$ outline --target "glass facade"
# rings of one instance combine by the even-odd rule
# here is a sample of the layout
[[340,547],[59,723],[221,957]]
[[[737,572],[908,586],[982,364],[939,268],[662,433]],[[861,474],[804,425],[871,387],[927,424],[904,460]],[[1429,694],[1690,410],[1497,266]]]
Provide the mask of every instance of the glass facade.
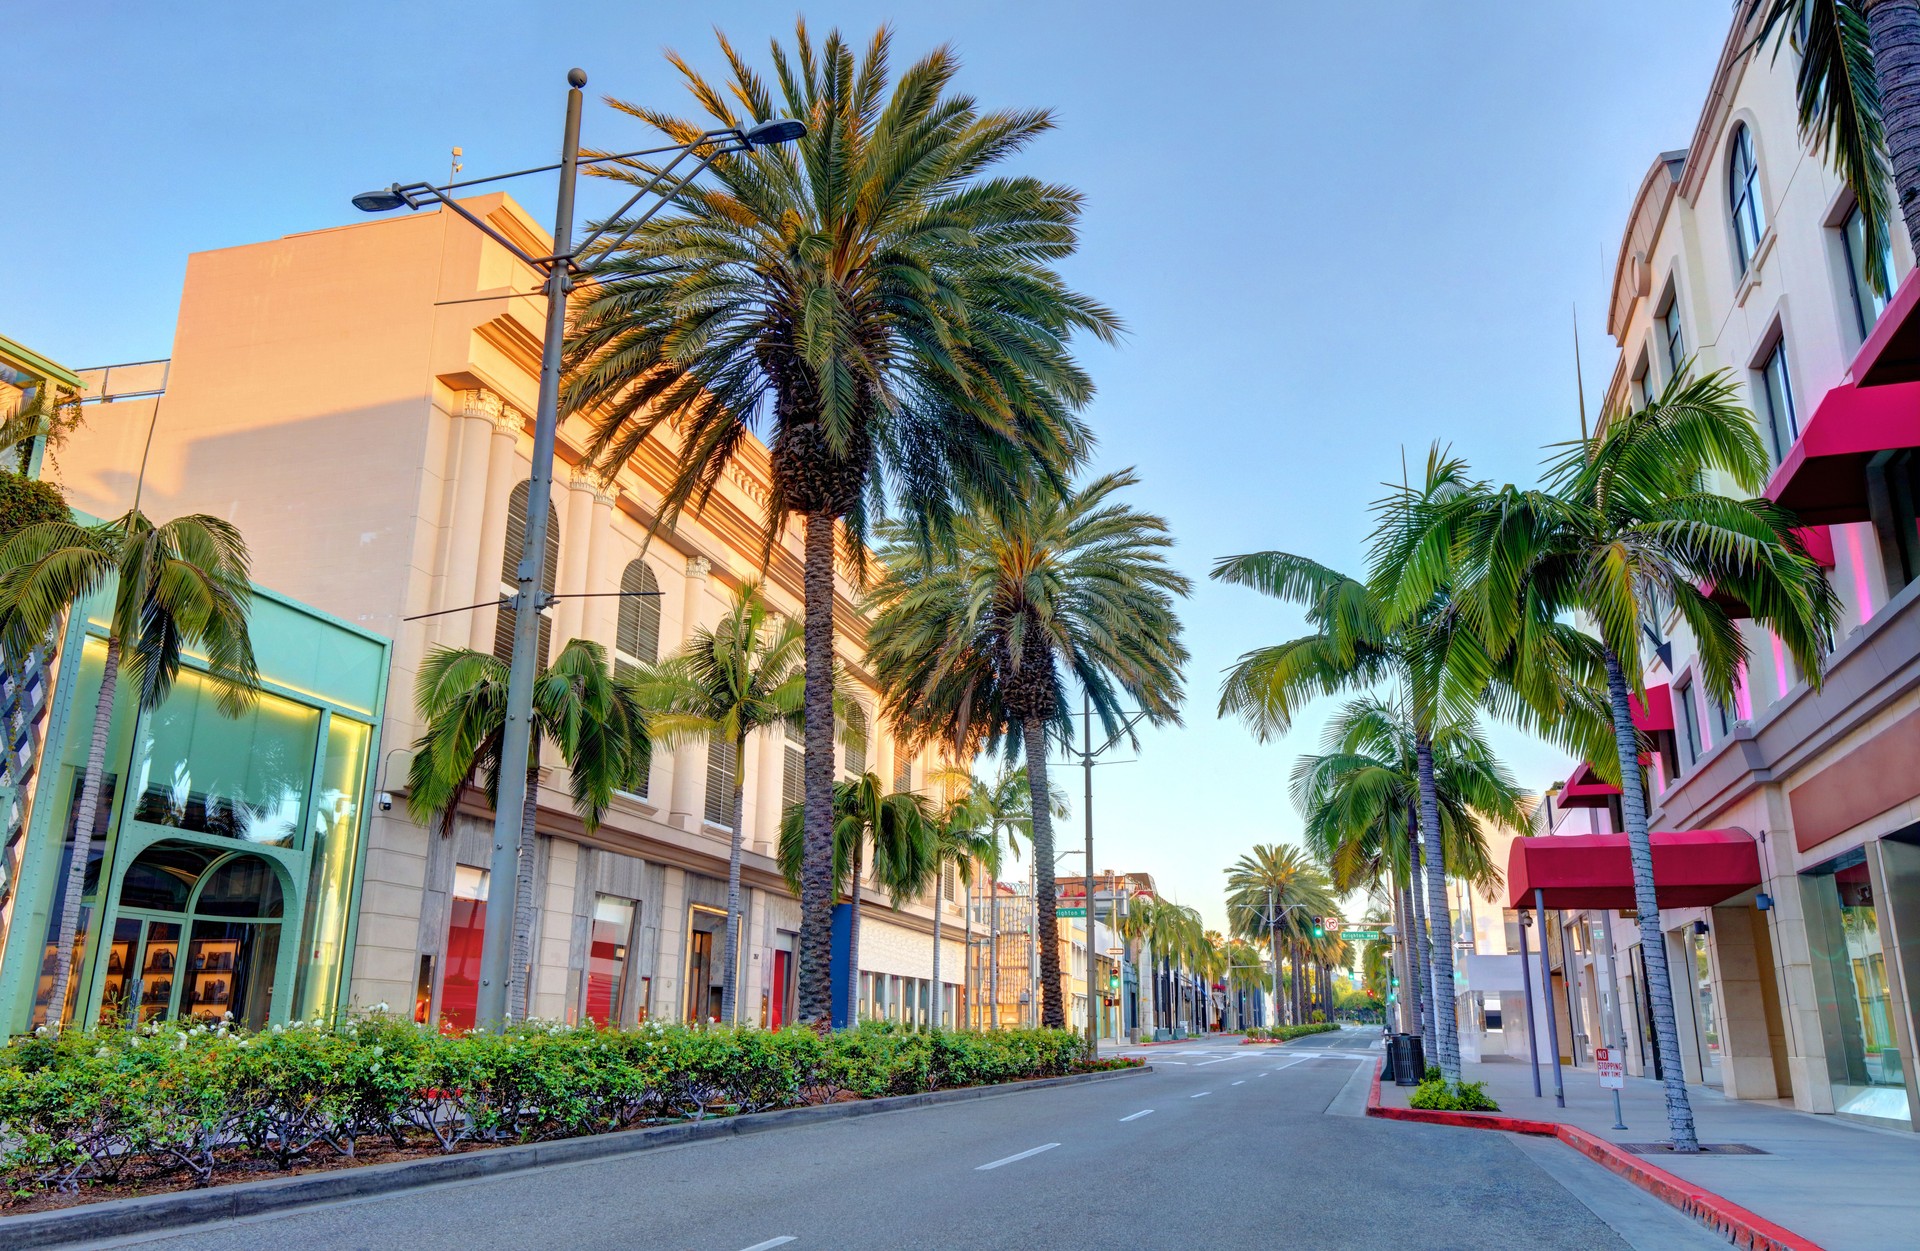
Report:
[[336,715],[329,719],[320,783],[309,823],[311,866],[296,1011],[304,1019],[327,1011],[340,994],[358,867],[361,812],[373,727]]
[[1887,955],[1867,848],[1857,848],[1801,876],[1810,950],[1825,1039],[1828,1075],[1836,1112],[1910,1123],[1906,1074],[1894,1021]]
[[138,799],[134,820],[149,824],[238,839],[253,844],[292,848],[302,844],[301,820],[312,783],[322,712],[270,694],[262,694],[251,708],[230,719],[219,710],[215,685],[202,675],[183,672],[165,701],[147,719],[144,758],[137,767]]
[[626,991],[637,907],[635,901],[597,894],[593,902],[587,962],[585,1018],[599,1025],[618,1024],[630,1019]]
[[449,929],[440,1002],[440,1028],[452,1032],[473,1029],[477,1018],[477,997],[489,885],[488,871],[457,865],[449,910]]

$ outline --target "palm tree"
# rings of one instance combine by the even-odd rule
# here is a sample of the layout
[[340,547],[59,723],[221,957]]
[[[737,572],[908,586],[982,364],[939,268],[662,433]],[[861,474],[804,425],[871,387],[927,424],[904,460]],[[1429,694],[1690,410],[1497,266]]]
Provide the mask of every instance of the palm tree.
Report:
[[1304,982],[1301,973],[1301,944],[1311,930],[1310,917],[1334,912],[1336,904],[1331,882],[1305,851],[1290,845],[1257,845],[1227,869],[1227,911],[1230,930],[1243,940],[1268,942],[1276,978],[1282,963],[1281,935],[1286,934],[1287,958],[1293,969],[1291,1024],[1303,1023]]
[[[1462,600],[1470,599],[1495,644],[1531,630],[1543,615],[1579,611],[1598,634],[1623,813],[1630,841],[1643,953],[1675,1150],[1698,1149],[1682,1069],[1648,833],[1648,808],[1629,700],[1644,689],[1639,627],[1672,605],[1692,630],[1706,689],[1729,704],[1748,649],[1725,603],[1734,599],[1778,638],[1817,688],[1837,614],[1837,597],[1795,532],[1796,518],[1764,498],[1733,498],[1707,489],[1707,474],[1725,474],[1741,491],[1754,492],[1764,482],[1769,464],[1752,415],[1735,402],[1735,386],[1723,372],[1696,379],[1677,376],[1647,408],[1610,417],[1596,435],[1565,446],[1539,488],[1474,491],[1432,518],[1430,547],[1444,547]],[[1407,565],[1416,597],[1429,566],[1416,559]]]
[[[836,895],[844,890],[850,901],[849,949],[849,1000],[858,995],[862,879],[866,876],[868,850],[872,853],[871,873],[875,886],[886,892],[895,909],[903,899],[924,893],[936,878],[936,818],[923,796],[911,791],[888,792],[879,777],[869,772],[836,784],[834,794],[832,885]],[[797,894],[806,856],[805,808],[801,803],[787,807],[782,818],[776,858],[789,887]],[[851,1025],[854,1014],[850,1001],[847,1017]]]
[[747,740],[756,732],[775,726],[801,726],[804,691],[803,629],[798,622],[769,613],[756,582],[738,587],[726,616],[714,626],[698,628],[679,653],[635,676],[635,691],[650,720],[653,739],[669,747],[695,740],[730,748],[732,763],[731,823],[721,1017],[728,1025],[737,1024],[738,957],[742,913],[740,881],[743,850],[742,811]]
[[[1263,742],[1287,731],[1301,705],[1312,697],[1393,684],[1411,717],[1420,780],[1417,828],[1425,848],[1426,905],[1439,923],[1448,916],[1439,810],[1432,772],[1432,742],[1443,725],[1462,720],[1483,706],[1559,743],[1579,749],[1596,740],[1602,728],[1581,702],[1597,683],[1598,659],[1593,641],[1567,624],[1546,617],[1490,646],[1477,615],[1457,609],[1446,582],[1446,544],[1424,538],[1434,526],[1430,516],[1474,489],[1464,464],[1435,447],[1420,485],[1403,487],[1376,506],[1379,523],[1371,556],[1374,584],[1362,582],[1304,557],[1277,551],[1221,558],[1211,576],[1305,606],[1312,634],[1245,653],[1230,670],[1221,688],[1220,715],[1238,714]],[[1437,1058],[1448,1081],[1460,1080],[1451,946],[1440,943],[1433,952],[1433,979],[1443,993],[1436,1015]],[[1406,573],[1414,565],[1425,579],[1416,584]]]
[[[1172,540],[1165,519],[1138,511],[1114,498],[1138,479],[1130,470],[1102,476],[1061,496],[1036,483],[1028,499],[1000,514],[981,509],[955,523],[952,547],[919,543],[904,527],[887,528],[880,554],[885,573],[872,592],[868,653],[889,718],[914,741],[944,740],[960,759],[1003,743],[1009,756],[1023,750],[1030,785],[1039,933],[1055,933],[1054,856],[1046,755],[1047,733],[1066,733],[1065,676],[1076,679],[1109,734],[1123,734],[1123,704],[1131,700],[1153,724],[1178,723],[1185,652],[1173,602],[1191,586],[1165,559]],[[1048,942],[1041,949],[1043,1020],[1049,1028],[1065,1028],[1056,945]]]
[[[1345,704],[1323,733],[1323,754],[1299,757],[1291,774],[1292,800],[1306,821],[1302,840],[1328,867],[1336,891],[1388,888],[1402,904],[1401,933],[1410,939],[1409,953],[1419,971],[1410,1005],[1429,1049],[1437,1046],[1432,1006],[1444,1001],[1435,987],[1426,919],[1418,894],[1410,890],[1423,856],[1417,832],[1420,791],[1417,746],[1410,716],[1400,702],[1367,695]],[[1484,887],[1501,880],[1486,843],[1485,824],[1518,832],[1526,830],[1525,794],[1494,756],[1475,719],[1439,725],[1432,744],[1434,778],[1444,857],[1452,874]]]
[[[606,276],[578,301],[570,347],[568,407],[593,414],[591,454],[607,466],[626,462],[655,431],[672,432],[675,467],[663,501],[663,523],[707,497],[755,429],[764,431],[773,456],[767,544],[797,515],[803,519],[807,690],[805,761],[806,869],[803,875],[798,1017],[818,1022],[829,1014],[833,721],[830,701],[836,521],[858,566],[869,522],[891,497],[911,524],[930,536],[949,530],[961,495],[998,505],[1016,501],[1033,475],[1058,482],[1087,452],[1088,435],[1076,415],[1093,388],[1067,348],[1076,331],[1112,341],[1120,326],[1111,312],[1067,287],[1052,266],[1076,249],[1079,193],[1026,175],[988,175],[1054,125],[1046,110],[982,112],[971,98],[950,91],[959,63],[949,48],[935,49],[889,83],[892,31],[882,27],[862,54],[835,31],[817,46],[802,22],[791,48],[772,46],[772,86],[722,38],[731,80],[712,84],[676,54],[670,57],[708,117],[685,119],[636,105],[616,105],[683,142],[710,130],[790,116],[809,126],[799,143],[731,156],[598,263]],[[658,171],[637,160],[603,168],[615,177],[646,184]]]
[[7,657],[21,657],[46,643],[59,621],[111,585],[113,598],[92,734],[75,817],[74,845],[65,881],[48,1012],[49,1028],[59,1029],[69,990],[81,897],[99,805],[107,746],[123,661],[142,713],[162,704],[180,670],[183,647],[201,652],[221,713],[235,717],[252,705],[260,687],[248,627],[251,599],[248,552],[239,531],[223,519],[194,513],[155,526],[136,504],[117,520],[89,526],[66,520],[42,520],[15,533],[0,550],[0,645]]
[[1798,123],[1803,139],[1815,155],[1827,157],[1853,194],[1868,238],[1868,278],[1882,292],[1892,280],[1883,267],[1885,241],[1894,201],[1889,198],[1890,179],[1914,252],[1920,255],[1920,95],[1915,74],[1920,68],[1920,6],[1913,0],[1744,0],[1743,17],[1760,21],[1755,44],[1772,43],[1775,57],[1789,43],[1799,58],[1796,73]]
[[[998,987],[999,961],[999,880],[1005,853],[1019,856],[1021,839],[1031,839],[1033,800],[1025,768],[1016,766],[1003,768],[992,784],[978,792],[985,809],[984,820],[993,856],[985,862],[990,872],[988,1002],[992,1008],[992,1029],[1000,1026]],[[1056,793],[1047,800],[1048,811],[1053,818],[1065,817],[1067,810],[1064,800]]]
[[1249,997],[1254,990],[1271,993],[1272,979],[1265,966],[1265,957],[1259,947],[1240,938],[1233,938],[1228,941],[1225,948],[1228,960],[1227,978],[1235,1013],[1235,1030],[1241,1033],[1252,1024]]
[[[513,946],[507,1010],[510,1016],[526,1016],[535,914],[533,879],[541,744],[551,741],[567,768],[572,804],[589,831],[595,828],[618,790],[635,790],[649,765],[651,745],[646,718],[632,687],[614,677],[602,644],[574,638],[534,680],[531,749],[525,762],[527,782],[513,900]],[[408,811],[421,823],[448,826],[468,789],[478,786],[491,806],[497,799],[506,716],[508,666],[493,655],[468,649],[439,647],[427,653],[415,681],[415,709],[424,725],[409,767]]]
[[[987,867],[997,879],[1000,851],[1000,843],[993,825],[992,794],[975,783],[968,772],[956,768],[943,770],[937,779],[944,784],[948,795],[933,823],[935,892],[934,901],[932,981],[936,998],[933,1024],[938,1027],[946,1026],[944,989],[941,977],[945,872],[951,866],[959,883],[967,887],[970,897],[975,865]],[[971,953],[971,908],[966,909],[967,949]]]

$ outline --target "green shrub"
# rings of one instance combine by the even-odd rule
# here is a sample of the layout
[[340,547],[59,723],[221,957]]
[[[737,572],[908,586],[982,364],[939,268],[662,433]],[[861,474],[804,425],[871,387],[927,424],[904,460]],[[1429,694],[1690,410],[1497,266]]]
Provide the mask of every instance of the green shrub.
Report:
[[150,1023],[139,1030],[74,1031],[16,1039],[0,1049],[0,1179],[14,1196],[91,1184],[185,1178],[203,1186],[222,1165],[289,1168],[305,1160],[352,1156],[368,1137],[453,1152],[470,1143],[520,1142],[622,1129],[652,1119],[754,1112],[855,1095],[874,1097],[1053,1076],[1134,1061],[1085,1064],[1081,1037],[1065,1030],[911,1032],[883,1022],[824,1036],[802,1028],[773,1031],[650,1024],[626,1031],[525,1022],[499,1034],[444,1035],[395,1017],[376,1015],[335,1023],[296,1023],[253,1034],[192,1020]]
[[1443,1077],[1442,1070],[1436,1065],[1432,1064],[1428,1064],[1425,1069],[1423,1075],[1423,1082],[1436,1082],[1441,1081]]
[[71,514],[60,488],[51,482],[28,478],[20,474],[0,470],[0,542],[4,542],[22,529],[39,522],[68,520]]
[[1451,1086],[1437,1076],[1431,1076],[1417,1087],[1410,1098],[1410,1106],[1417,1109],[1429,1110],[1490,1112],[1499,1110],[1498,1103],[1485,1093],[1483,1082],[1462,1082]]

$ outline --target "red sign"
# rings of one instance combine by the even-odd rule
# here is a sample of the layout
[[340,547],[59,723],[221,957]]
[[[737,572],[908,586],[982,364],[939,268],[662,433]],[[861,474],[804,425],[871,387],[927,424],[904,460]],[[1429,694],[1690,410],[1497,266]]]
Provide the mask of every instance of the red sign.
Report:
[[1624,1059],[1616,1049],[1603,1047],[1595,1049],[1595,1058],[1601,1089],[1623,1089],[1625,1073]]

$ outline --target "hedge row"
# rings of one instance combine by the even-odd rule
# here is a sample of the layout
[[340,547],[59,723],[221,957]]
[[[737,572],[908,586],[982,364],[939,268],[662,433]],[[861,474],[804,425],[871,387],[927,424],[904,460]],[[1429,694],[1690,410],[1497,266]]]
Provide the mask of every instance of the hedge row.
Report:
[[1252,1040],[1261,1040],[1284,1041],[1299,1037],[1339,1030],[1341,1026],[1334,1023],[1315,1023],[1271,1028],[1250,1028],[1245,1031],[1245,1038]]
[[189,1021],[150,1024],[139,1031],[80,1032],[18,1039],[0,1051],[0,1169],[14,1197],[96,1183],[115,1185],[182,1177],[205,1186],[219,1169],[277,1169],[354,1154],[363,1142],[457,1150],[470,1143],[497,1144],[606,1132],[658,1120],[758,1111],[858,1096],[875,1097],[1066,1074],[1076,1069],[1084,1044],[1068,1030],[908,1033],[882,1023],[824,1036],[810,1030],[700,1029],[650,1024],[629,1031],[525,1024],[502,1034],[441,1035],[392,1017],[378,1016],[338,1024],[304,1023],[252,1035]]

